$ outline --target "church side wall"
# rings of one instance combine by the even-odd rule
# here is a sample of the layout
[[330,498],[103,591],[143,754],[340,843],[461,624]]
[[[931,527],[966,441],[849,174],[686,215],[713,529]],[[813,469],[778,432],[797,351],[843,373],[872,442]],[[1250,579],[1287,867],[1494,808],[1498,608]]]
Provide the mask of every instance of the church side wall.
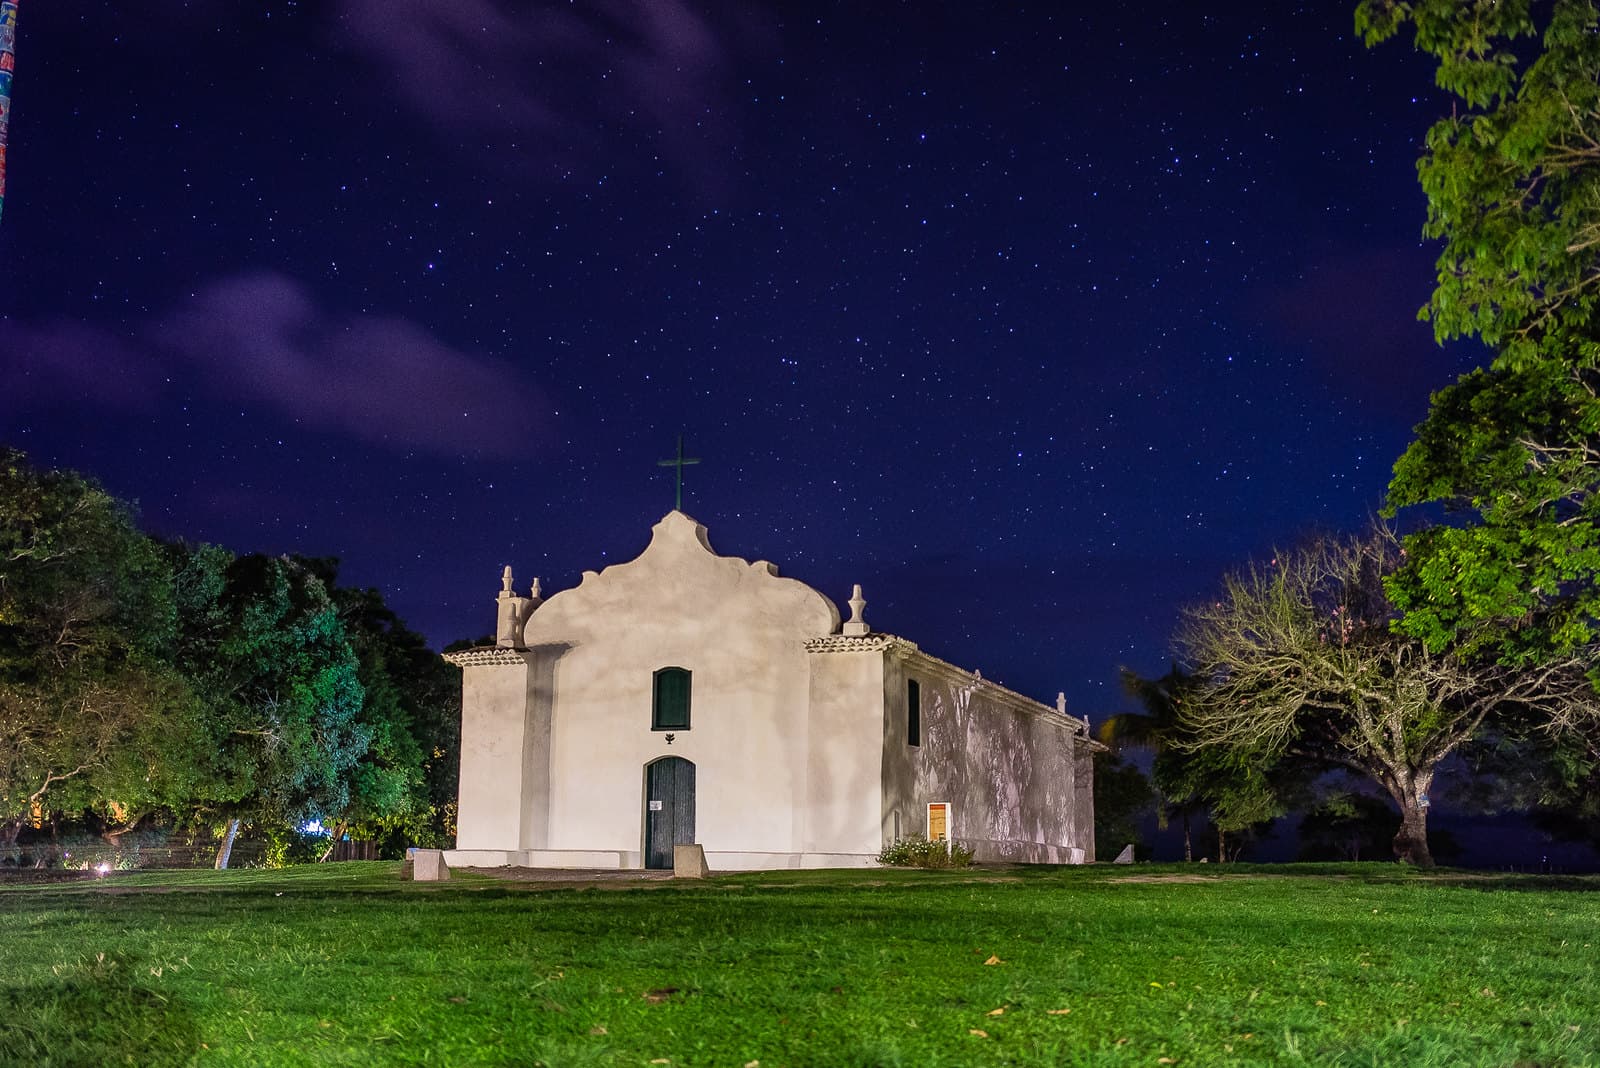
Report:
[[529,666],[518,655],[507,653],[512,662],[467,665],[463,671],[463,720],[462,724],[457,849],[505,849],[522,840],[522,814],[525,810],[522,795]]
[[807,853],[876,856],[882,846],[882,802],[880,784],[881,715],[885,656],[881,648],[861,651],[816,653],[810,656],[810,740],[808,748],[804,848]]
[[[882,767],[884,840],[927,833],[927,804],[949,803],[951,837],[974,849],[977,860],[1072,864],[1092,859],[1092,829],[1086,842],[1079,812],[1081,794],[1092,795],[1092,772],[1080,783],[1078,750],[1088,751],[1069,720],[1041,707],[1036,711],[1014,696],[921,653],[893,657],[884,679]],[[920,686],[920,746],[908,744],[908,683],[912,679]]]

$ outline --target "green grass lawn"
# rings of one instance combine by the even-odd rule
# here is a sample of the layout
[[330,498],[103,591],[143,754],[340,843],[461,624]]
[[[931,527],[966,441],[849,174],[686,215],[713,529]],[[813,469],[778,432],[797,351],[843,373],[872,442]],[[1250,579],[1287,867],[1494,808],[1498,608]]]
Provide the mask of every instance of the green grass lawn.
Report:
[[0,1064],[9,1065],[589,1065],[910,1065],[1077,1064],[1600,1065],[1600,879],[1417,873],[1391,866],[1035,869],[1012,872],[786,872],[616,889],[539,890],[463,874],[443,885],[400,882],[395,864],[345,864],[281,871],[132,874],[92,883],[0,888]]

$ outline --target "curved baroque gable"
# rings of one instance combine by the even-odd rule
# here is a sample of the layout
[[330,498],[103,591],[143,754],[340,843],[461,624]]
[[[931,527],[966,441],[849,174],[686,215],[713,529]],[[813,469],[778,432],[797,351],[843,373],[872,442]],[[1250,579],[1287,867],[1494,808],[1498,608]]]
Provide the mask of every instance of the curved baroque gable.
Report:
[[525,644],[578,643],[587,638],[632,629],[655,630],[685,627],[708,630],[737,640],[741,630],[782,631],[802,639],[838,632],[841,617],[837,606],[822,593],[797,580],[781,577],[772,563],[718,555],[711,547],[705,528],[683,512],[672,511],[654,526],[650,543],[636,559],[597,571],[585,571],[580,585],[552,596],[531,615],[525,634]]

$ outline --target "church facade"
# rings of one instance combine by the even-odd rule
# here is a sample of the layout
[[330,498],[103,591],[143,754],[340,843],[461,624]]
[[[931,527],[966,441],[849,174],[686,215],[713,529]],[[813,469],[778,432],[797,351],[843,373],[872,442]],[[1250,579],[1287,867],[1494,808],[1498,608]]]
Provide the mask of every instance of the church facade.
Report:
[[849,622],[826,596],[766,564],[715,554],[703,526],[676,510],[656,524],[648,548],[633,561],[585,573],[580,585],[548,597],[515,594],[507,567],[500,596],[496,644],[447,654],[464,672],[457,849],[445,853],[453,866],[671,868],[674,844],[700,843],[712,870],[868,865],[888,842],[914,834],[951,838],[975,850],[977,859],[1076,864],[1094,858],[1092,752],[1087,721],[1022,696],[923,652],[905,638],[870,632],[857,586]]

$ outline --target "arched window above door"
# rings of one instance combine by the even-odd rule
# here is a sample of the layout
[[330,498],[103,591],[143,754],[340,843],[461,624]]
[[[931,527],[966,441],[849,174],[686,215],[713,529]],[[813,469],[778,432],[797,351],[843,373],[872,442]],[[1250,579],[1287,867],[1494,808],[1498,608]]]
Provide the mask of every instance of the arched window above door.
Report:
[[653,679],[652,730],[663,731],[690,730],[691,672],[680,667],[667,667],[655,671]]

